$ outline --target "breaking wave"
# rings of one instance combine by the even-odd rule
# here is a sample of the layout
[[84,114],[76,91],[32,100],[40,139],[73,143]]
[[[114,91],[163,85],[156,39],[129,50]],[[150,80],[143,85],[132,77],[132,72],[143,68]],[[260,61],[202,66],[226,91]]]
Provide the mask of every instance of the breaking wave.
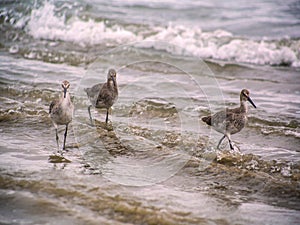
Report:
[[[172,54],[236,62],[263,65],[300,67],[300,40],[287,37],[282,39],[272,40],[267,38],[255,39],[251,39],[237,36],[225,30],[203,31],[200,27],[192,26],[186,26],[170,23],[166,26],[159,25],[131,24],[127,24],[122,21],[115,21],[104,18],[96,18],[90,15],[86,11],[85,7],[78,7],[78,3],[72,5],[59,7],[50,2],[45,2],[43,5],[33,8],[30,13],[20,17],[19,15],[14,18],[7,18],[3,20],[10,22],[14,29],[20,29],[28,34],[36,40],[60,41],[74,44],[84,48],[91,47],[96,45],[109,46],[138,42],[138,47],[149,48],[166,51]],[[18,47],[15,45],[9,50],[14,53],[18,52]],[[4,18],[6,14],[2,11],[1,15]],[[71,14],[68,10],[72,10]]]

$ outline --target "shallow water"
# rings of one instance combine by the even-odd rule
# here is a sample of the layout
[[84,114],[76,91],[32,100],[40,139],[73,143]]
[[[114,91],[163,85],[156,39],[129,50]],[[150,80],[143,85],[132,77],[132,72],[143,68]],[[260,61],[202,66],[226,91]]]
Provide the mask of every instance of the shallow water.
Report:
[[[0,222],[4,224],[227,224],[295,224],[299,222],[300,198],[300,143],[299,120],[300,116],[299,61],[299,35],[292,28],[297,27],[297,14],[285,12],[286,6],[265,2],[275,9],[272,18],[263,26],[261,15],[268,9],[255,2],[249,8],[229,10],[229,6],[204,5],[201,1],[195,3],[187,1],[185,6],[170,1],[147,3],[113,1],[109,4],[99,1],[89,1],[45,3],[27,1],[20,3],[6,1],[1,7],[1,24],[0,75],[0,128],[1,132],[0,185]],[[200,118],[225,107],[236,107],[239,103],[239,94],[242,88],[248,88],[257,108],[250,107],[248,126],[239,133],[232,136],[236,151],[229,151],[229,145],[224,141],[221,152],[215,149],[222,135],[212,130],[201,122]],[[56,155],[55,131],[48,115],[49,103],[60,94],[60,82],[66,78],[71,84],[70,90],[75,107],[74,118],[70,126],[66,149],[62,157]],[[104,125],[105,111],[91,110],[97,124],[93,128],[90,124],[87,111],[89,103],[83,89],[99,82],[104,82],[107,70],[112,67],[118,71],[119,98],[110,113],[110,122],[108,126]],[[258,26],[267,33],[266,27],[272,27],[267,35],[262,32],[260,37],[246,32],[239,25],[233,26],[234,22],[245,22],[236,12],[252,12],[259,16],[247,22]],[[230,19],[224,21],[219,17],[214,20],[209,15],[201,17],[193,16],[192,11],[203,7],[212,10],[223,10]],[[231,41],[254,49],[263,39],[266,35],[271,45],[261,44],[261,51],[252,52],[245,58],[235,50]],[[232,56],[225,58],[219,57],[222,48],[231,50]],[[273,21],[280,15],[285,16],[284,25]],[[180,8],[184,12],[182,18],[172,20]],[[59,135],[61,144],[65,127],[61,126]],[[194,25],[204,30],[191,34]],[[207,47],[213,51],[211,55],[202,54]],[[165,12],[163,17],[154,16],[160,12]],[[138,10],[143,10],[144,16],[137,14]],[[197,40],[203,40],[207,45],[201,45]],[[201,20],[211,21],[211,26]],[[288,38],[283,35],[287,34],[294,38]],[[205,57],[205,62],[197,57]]]

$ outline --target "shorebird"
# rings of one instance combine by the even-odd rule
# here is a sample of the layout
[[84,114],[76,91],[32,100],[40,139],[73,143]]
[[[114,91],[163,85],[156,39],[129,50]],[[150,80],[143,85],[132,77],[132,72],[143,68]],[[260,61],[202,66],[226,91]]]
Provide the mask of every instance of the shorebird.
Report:
[[49,109],[49,111],[50,117],[52,121],[56,131],[56,136],[57,146],[59,150],[59,145],[58,140],[59,142],[58,133],[58,125],[66,125],[65,131],[64,135],[63,150],[65,150],[65,146],[68,128],[68,124],[72,121],[74,106],[70,98],[70,93],[69,95],[68,88],[70,87],[70,83],[66,80],[62,82],[63,94],[57,99],[51,102]]
[[254,108],[256,108],[255,104],[254,104],[249,95],[250,94],[248,90],[247,89],[243,89],[240,94],[240,107],[232,109],[226,109],[222,111],[220,111],[213,115],[212,116],[202,117],[202,121],[211,126],[217,131],[225,135],[220,139],[220,140],[217,147],[219,149],[220,145],[226,136],[228,140],[231,150],[234,150],[231,139],[231,135],[240,132],[244,127],[247,122],[247,118],[248,108],[247,101],[248,101],[252,104]]
[[100,83],[93,86],[94,87],[84,89],[87,94],[88,98],[90,99],[91,105],[88,106],[88,110],[91,123],[92,124],[94,123],[93,122],[90,109],[93,105],[96,108],[106,108],[107,112],[106,113],[106,119],[105,121],[107,125],[108,121],[108,116],[110,107],[115,103],[118,97],[118,88],[116,78],[116,72],[113,68],[108,71],[107,78],[107,82],[105,83]]

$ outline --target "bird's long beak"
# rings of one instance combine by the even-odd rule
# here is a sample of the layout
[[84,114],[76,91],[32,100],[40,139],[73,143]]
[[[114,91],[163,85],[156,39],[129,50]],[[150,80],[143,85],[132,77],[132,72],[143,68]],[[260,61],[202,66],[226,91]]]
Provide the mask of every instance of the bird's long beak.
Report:
[[111,77],[113,82],[114,86],[116,86],[116,81],[114,77]]
[[63,88],[64,96],[64,98],[66,98],[67,88]]
[[250,97],[248,97],[247,100],[252,104],[254,108],[258,108],[256,106]]

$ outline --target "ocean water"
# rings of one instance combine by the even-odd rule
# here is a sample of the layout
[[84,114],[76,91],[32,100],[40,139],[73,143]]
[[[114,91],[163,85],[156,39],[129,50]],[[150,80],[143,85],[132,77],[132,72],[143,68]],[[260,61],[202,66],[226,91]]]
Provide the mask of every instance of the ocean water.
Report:
[[[177,1],[173,0],[157,1],[109,1],[93,0],[57,1],[5,0],[0,2],[0,128],[1,132],[0,153],[0,224],[7,224],[297,224],[299,220],[300,200],[300,8],[300,1],[217,1]],[[250,106],[248,125],[239,133],[231,136],[236,150],[230,151],[226,139],[219,150],[215,149],[222,135],[203,124],[200,118],[227,107],[239,106],[239,92],[246,87],[257,107]],[[75,107],[74,117],[69,130],[67,148],[62,157],[56,155],[55,131],[48,114],[50,104],[59,94],[62,80],[68,80],[71,84],[70,91]],[[116,68],[119,88],[119,98],[110,113],[108,127],[104,123],[106,110],[91,110],[97,126],[90,126],[87,109],[89,102],[83,90],[99,82],[104,82],[109,68]],[[59,134],[61,146],[64,127],[60,126]]]

